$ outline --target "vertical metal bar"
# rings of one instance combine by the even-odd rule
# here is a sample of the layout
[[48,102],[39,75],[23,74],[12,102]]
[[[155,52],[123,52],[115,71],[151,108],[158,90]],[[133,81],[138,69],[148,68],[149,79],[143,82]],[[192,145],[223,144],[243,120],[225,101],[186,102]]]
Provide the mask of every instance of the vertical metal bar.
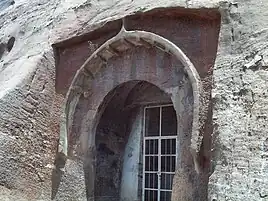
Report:
[[145,131],[146,125],[145,127],[146,119],[146,108],[144,108],[143,115],[143,177],[142,181],[143,179],[142,190],[142,201],[145,201],[145,139],[146,133],[145,135],[146,129]]
[[[168,146],[167,147],[169,139],[167,139],[165,140],[166,151],[165,152],[168,155],[168,151],[167,151],[168,149],[167,148]],[[167,170],[168,168],[167,166],[165,166],[165,171],[167,172],[169,170]],[[167,160],[166,160],[167,161]],[[165,165],[166,165],[166,164]]]
[[[170,171],[171,173],[173,168],[172,165],[172,160],[173,156],[170,156]],[[172,142],[172,139],[170,139],[170,142]],[[170,155],[171,155],[171,154],[170,153]]]
[[[152,161],[151,157],[153,157],[149,155],[147,158],[149,159],[149,164],[148,162],[149,165],[148,170],[151,171],[151,159]],[[150,145],[149,148],[148,147],[149,150],[148,151],[150,154]],[[148,140],[149,144],[150,144],[151,140]],[[146,160],[146,159],[145,158],[145,160]]]
[[[150,156],[150,160],[151,160],[149,164],[150,165],[150,169],[148,170],[153,171],[154,169],[155,163],[155,159],[154,156]],[[154,177],[152,173],[150,173],[150,187],[152,185],[153,187],[154,183]],[[150,141],[150,143],[154,140],[152,139],[148,141]],[[151,166],[151,162],[152,160],[152,164]],[[151,151],[150,152],[151,154]]]
[[[173,149],[173,145],[172,147],[173,143],[173,140],[175,139],[171,139],[170,142],[170,148],[171,146],[170,154],[174,154]],[[170,181],[169,185],[169,189],[172,189],[171,179],[171,175],[169,175],[169,183]],[[175,153],[176,153],[176,152],[175,151]],[[175,159],[176,161],[176,158]]]
[[160,118],[159,121],[159,140],[158,138],[159,143],[157,144],[159,144],[158,151],[158,196],[157,201],[160,201],[160,196],[161,190],[160,192],[161,186],[161,154],[162,156],[161,149],[161,142],[162,144],[161,140],[162,132],[161,134],[162,130],[162,108],[160,105],[159,110],[160,113],[159,118]]
[[164,183],[164,188],[167,189],[167,180],[166,182],[167,176],[166,178],[167,174],[165,174]]
[[[165,139],[165,154],[167,154],[167,145],[168,139]],[[166,164],[167,160],[166,159],[167,159],[165,155],[165,173],[166,171],[167,173],[167,165]],[[164,186],[166,190],[167,185],[166,187],[166,174],[165,175],[165,186]]]

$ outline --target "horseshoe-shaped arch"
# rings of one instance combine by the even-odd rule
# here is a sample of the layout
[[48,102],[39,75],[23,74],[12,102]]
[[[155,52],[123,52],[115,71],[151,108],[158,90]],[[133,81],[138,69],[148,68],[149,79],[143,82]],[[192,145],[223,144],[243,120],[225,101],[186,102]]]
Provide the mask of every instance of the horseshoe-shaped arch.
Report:
[[[68,90],[63,106],[63,110],[61,118],[60,135],[60,140],[58,150],[66,156],[68,156],[69,133],[72,126],[72,120],[78,101],[79,103],[80,96],[88,97],[88,90],[90,82],[85,80],[93,80],[96,74],[108,61],[112,57],[120,55],[120,53],[130,48],[134,48],[140,46],[148,47],[154,46],[174,56],[183,64],[184,68],[187,73],[192,86],[194,103],[193,104],[193,117],[191,141],[191,148],[194,150],[199,151],[199,146],[198,142],[200,142],[199,130],[201,125],[199,121],[201,112],[202,102],[201,96],[202,94],[202,84],[198,72],[188,57],[184,54],[182,50],[173,43],[165,38],[153,33],[144,31],[125,31],[124,26],[117,35],[107,41],[96,50],[85,62],[76,73]],[[89,133],[82,131],[83,139],[82,149],[85,153],[90,146],[89,142],[90,138]],[[117,45],[121,43],[121,47]]]

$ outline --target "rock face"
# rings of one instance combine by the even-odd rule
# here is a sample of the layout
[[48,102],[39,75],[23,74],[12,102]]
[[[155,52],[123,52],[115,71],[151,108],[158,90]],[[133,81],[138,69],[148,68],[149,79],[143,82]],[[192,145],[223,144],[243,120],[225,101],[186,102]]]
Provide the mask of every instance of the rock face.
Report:
[[16,2],[12,0],[1,0],[0,3],[0,10],[2,10],[14,4]]
[[214,111],[213,109],[214,135],[214,152],[215,164],[214,171],[210,178],[210,183],[211,187],[210,191],[211,199],[220,200],[268,200],[268,195],[267,187],[268,182],[267,177],[267,151],[266,147],[267,137],[267,80],[268,76],[267,67],[268,50],[267,46],[268,28],[267,11],[268,3],[261,1],[238,1],[234,3],[225,4],[222,8],[227,10],[227,16],[222,16],[222,25],[219,43],[218,55],[216,61],[214,73],[214,79],[215,85],[213,95]]
[[[234,3],[227,1],[212,0],[174,1],[170,0],[162,1],[142,0],[132,1],[128,0],[118,1],[88,1],[40,0],[36,1],[20,0],[15,1],[1,0],[0,5],[0,151],[0,200],[50,200],[54,190],[58,188],[58,196],[55,200],[86,200],[84,192],[84,180],[81,176],[82,165],[74,160],[68,160],[64,169],[54,169],[54,160],[57,149],[59,130],[59,118],[63,96],[55,92],[55,57],[51,45],[61,40],[84,34],[107,22],[138,11],[144,11],[159,7],[178,6],[188,8],[198,8],[203,7],[219,9],[222,15],[221,28],[216,62],[214,67],[213,110],[213,123],[214,124],[212,170],[209,183],[209,200],[219,201],[226,200],[245,200],[256,201],[268,199],[267,187],[268,183],[268,137],[266,133],[268,120],[267,86],[268,72],[268,3],[260,0],[238,0]],[[59,187],[51,185],[51,172],[56,180],[61,177],[63,185]]]

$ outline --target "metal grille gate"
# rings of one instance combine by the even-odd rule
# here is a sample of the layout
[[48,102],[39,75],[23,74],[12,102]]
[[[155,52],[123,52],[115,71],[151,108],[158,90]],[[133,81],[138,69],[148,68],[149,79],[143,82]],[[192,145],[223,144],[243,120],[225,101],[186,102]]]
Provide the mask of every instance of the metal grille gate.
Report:
[[177,158],[177,126],[176,113],[172,105],[162,105],[160,106],[150,106],[145,108],[144,113],[144,136],[143,169],[143,201],[171,201],[172,183],[173,177],[175,173],[176,162]]

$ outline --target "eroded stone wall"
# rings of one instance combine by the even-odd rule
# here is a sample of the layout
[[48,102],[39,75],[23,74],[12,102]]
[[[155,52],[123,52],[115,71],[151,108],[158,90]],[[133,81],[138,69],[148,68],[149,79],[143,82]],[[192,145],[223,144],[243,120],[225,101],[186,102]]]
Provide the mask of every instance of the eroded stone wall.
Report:
[[0,100],[1,119],[0,124],[0,136],[1,140],[0,161],[0,185],[10,190],[15,189],[19,191],[23,191],[25,199],[34,200],[41,199],[50,195],[46,190],[50,187],[50,176],[53,165],[53,160],[57,144],[58,135],[56,131],[59,129],[59,123],[57,123],[60,113],[59,107],[63,100],[62,96],[57,96],[53,90],[54,80],[54,66],[47,58],[53,60],[52,52],[44,57],[38,62],[39,68],[29,76],[27,85],[21,88],[17,88],[15,93],[10,94],[4,98]]
[[268,199],[268,194],[267,187],[268,183],[267,176],[267,149],[265,149],[265,144],[267,137],[267,115],[268,111],[267,104],[267,72],[268,44],[267,40],[268,34],[267,27],[268,3],[264,1],[237,1],[234,3],[222,3],[222,23],[219,44],[218,54],[214,70],[213,109],[214,135],[215,138],[213,150],[214,158],[214,171],[210,178],[210,199],[220,201],[231,200],[263,201]]

